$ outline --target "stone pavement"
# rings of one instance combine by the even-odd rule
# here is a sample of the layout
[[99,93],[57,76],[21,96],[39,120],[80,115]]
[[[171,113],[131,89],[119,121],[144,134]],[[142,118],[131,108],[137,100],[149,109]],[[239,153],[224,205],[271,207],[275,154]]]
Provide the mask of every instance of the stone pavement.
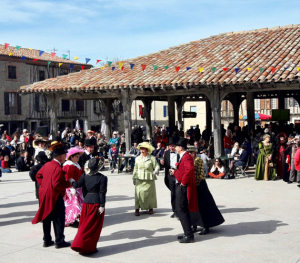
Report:
[[[81,256],[69,248],[58,249],[54,247],[42,248],[42,224],[32,225],[31,221],[37,211],[38,203],[34,194],[34,184],[30,179],[27,172],[21,173],[3,174],[0,184],[0,262],[11,263],[18,262],[63,262],[153,262],[276,262],[300,262],[300,212],[299,205],[300,189],[294,184],[288,185],[282,181],[255,181],[253,177],[230,180],[207,179],[207,183],[226,221],[223,225],[211,229],[211,234],[204,236],[195,235],[195,244],[179,244],[176,239],[178,234],[182,233],[180,222],[176,219],[171,219],[169,190],[165,187],[162,172],[156,183],[158,203],[158,209],[154,210],[155,214],[150,216],[144,211],[139,218],[134,216],[134,187],[129,174],[111,174],[106,170],[108,178],[108,191],[104,227],[98,245],[98,253],[88,257]],[[66,241],[72,241],[78,229],[69,227],[65,229]]]

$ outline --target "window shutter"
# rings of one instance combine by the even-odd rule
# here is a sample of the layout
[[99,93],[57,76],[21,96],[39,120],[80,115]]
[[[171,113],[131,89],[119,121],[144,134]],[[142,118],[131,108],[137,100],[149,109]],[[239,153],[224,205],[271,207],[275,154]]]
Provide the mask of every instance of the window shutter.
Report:
[[260,99],[260,108],[261,110],[265,109],[265,99]]
[[167,106],[163,106],[163,116],[166,117],[167,117],[167,112],[166,114],[167,108]]
[[9,107],[9,93],[8,92],[4,92],[4,96],[5,110],[5,115],[9,115],[10,114]]
[[18,93],[16,94],[17,100],[17,114],[19,115],[23,114],[21,112],[21,97]]

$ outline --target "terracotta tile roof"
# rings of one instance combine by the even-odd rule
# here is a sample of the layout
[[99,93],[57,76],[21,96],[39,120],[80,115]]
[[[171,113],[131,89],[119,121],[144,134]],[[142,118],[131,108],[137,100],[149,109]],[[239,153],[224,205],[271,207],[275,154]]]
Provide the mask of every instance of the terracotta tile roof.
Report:
[[[300,77],[300,60],[300,24],[287,26],[247,31],[225,33],[174,47],[144,56],[124,61],[124,70],[121,71],[117,62],[111,65],[116,67],[114,71],[106,66],[104,70],[100,68],[96,68],[75,73],[21,87],[21,92],[35,92],[43,90],[52,91],[58,90],[109,89],[127,87],[143,87],[195,84],[234,84],[244,82],[257,82],[266,83],[270,82],[293,81]],[[147,65],[143,73],[141,64]],[[199,71],[199,67],[205,68],[201,74]],[[153,65],[157,65],[158,69],[154,72]],[[175,69],[176,65],[180,67],[179,73]],[[135,64],[131,71],[130,63]],[[166,71],[163,66],[170,66]],[[185,67],[192,67],[188,72]],[[240,68],[237,74],[235,68]],[[262,73],[258,68],[264,68]],[[214,73],[211,68],[216,68]],[[229,68],[225,72],[223,68]]]
[[[0,56],[9,56],[9,52],[13,54],[9,57],[12,58],[21,58],[26,55],[26,59],[38,59],[38,61],[44,61],[48,62],[48,61],[60,63],[74,64],[79,65],[86,65],[85,63],[81,63],[76,61],[73,61],[56,56],[55,55],[52,59],[51,53],[44,52],[40,57],[39,54],[40,50],[24,48],[19,48],[21,49],[16,50],[16,47],[9,46],[9,47],[5,49],[5,46],[0,44]],[[91,66],[90,64],[89,67]]]

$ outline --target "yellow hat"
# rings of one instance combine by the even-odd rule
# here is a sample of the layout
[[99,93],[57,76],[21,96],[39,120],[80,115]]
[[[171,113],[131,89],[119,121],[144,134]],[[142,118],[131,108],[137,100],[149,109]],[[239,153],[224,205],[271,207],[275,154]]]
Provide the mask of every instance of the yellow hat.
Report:
[[64,147],[65,145],[66,144],[56,141],[52,141],[50,147],[47,149],[50,151],[54,151],[52,150],[58,147]]
[[140,151],[140,148],[145,148],[147,149],[149,154],[151,154],[155,149],[150,143],[146,142],[144,142],[140,143],[137,147]]

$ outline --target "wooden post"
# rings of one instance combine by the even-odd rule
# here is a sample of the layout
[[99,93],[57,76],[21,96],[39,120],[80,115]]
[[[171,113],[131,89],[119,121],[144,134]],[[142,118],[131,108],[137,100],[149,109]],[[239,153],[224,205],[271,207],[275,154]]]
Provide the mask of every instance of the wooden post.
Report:
[[151,116],[151,114],[152,104],[153,100],[148,98],[143,98],[142,101],[144,105],[144,111],[146,122],[146,139],[148,139],[150,140],[152,136]]
[[172,135],[175,125],[175,105],[174,101],[175,101],[173,96],[168,96],[168,110],[169,126],[169,134]]
[[57,113],[59,106],[60,99],[57,94],[50,94],[52,95],[47,95],[47,101],[49,108],[50,126],[50,135],[51,133],[53,140],[58,134],[58,126]]
[[247,115],[248,131],[249,135],[252,128],[253,130],[255,127],[255,117],[254,100],[254,93],[252,92],[248,92],[247,95]]
[[209,132],[211,135],[212,129],[212,112],[211,103],[209,99],[207,97],[206,100],[206,128]]
[[178,125],[178,129],[179,131],[181,127],[182,128],[184,129],[183,117],[182,116],[182,111],[184,104],[186,101],[186,99],[184,99],[181,97],[177,97],[176,99],[177,113]]
[[106,126],[105,135],[108,140],[112,137],[112,130],[111,128],[112,120],[111,116],[112,108],[113,99],[103,99],[103,100],[105,107],[105,122]]

